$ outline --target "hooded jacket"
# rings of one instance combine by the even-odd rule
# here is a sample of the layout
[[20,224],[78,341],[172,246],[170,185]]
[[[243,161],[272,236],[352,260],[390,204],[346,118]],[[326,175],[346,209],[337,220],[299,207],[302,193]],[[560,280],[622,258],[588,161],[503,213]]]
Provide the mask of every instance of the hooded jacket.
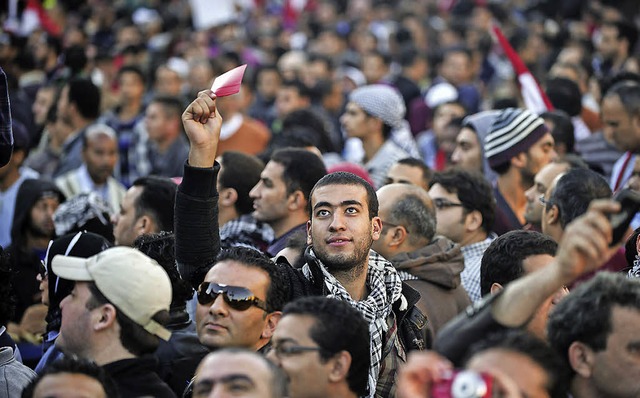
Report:
[[429,329],[434,338],[440,328],[464,309],[471,303],[467,294],[461,284],[460,274],[464,268],[464,258],[459,245],[442,236],[436,236],[430,244],[413,252],[399,254],[390,259],[397,271],[403,271],[417,278],[404,281],[420,293],[420,299],[416,305],[427,316]]
[[[36,252],[27,249],[25,236],[31,210],[37,201],[47,192],[52,192],[58,196],[60,203],[66,198],[56,185],[49,181],[40,179],[28,179],[23,182],[18,191],[14,216],[11,232],[12,244],[8,249],[14,274],[12,288],[16,295],[17,301],[15,314],[13,320],[19,322],[27,307],[38,302],[35,298],[39,291],[39,284],[36,277],[41,267],[41,258]],[[43,250],[42,258],[46,252]]]

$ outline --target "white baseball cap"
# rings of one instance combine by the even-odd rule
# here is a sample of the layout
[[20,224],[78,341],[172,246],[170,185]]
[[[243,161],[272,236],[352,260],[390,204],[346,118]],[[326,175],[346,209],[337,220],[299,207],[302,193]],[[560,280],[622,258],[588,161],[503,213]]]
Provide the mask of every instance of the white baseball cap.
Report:
[[171,282],[164,269],[155,261],[136,249],[121,246],[108,249],[94,256],[87,258],[57,255],[52,259],[52,268],[55,274],[65,279],[86,282],[94,282],[101,293],[120,311],[147,331],[165,340],[169,340],[171,332],[160,324],[152,319],[157,312],[164,310],[169,311],[172,295]]

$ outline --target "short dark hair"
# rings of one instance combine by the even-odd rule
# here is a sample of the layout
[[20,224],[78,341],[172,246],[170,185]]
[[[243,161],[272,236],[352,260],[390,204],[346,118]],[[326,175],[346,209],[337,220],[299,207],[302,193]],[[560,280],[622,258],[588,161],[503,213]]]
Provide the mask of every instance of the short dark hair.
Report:
[[640,116],[640,86],[637,82],[624,80],[615,84],[609,88],[604,97],[618,96],[627,114],[634,116]]
[[241,152],[235,151],[225,151],[221,156],[222,169],[218,176],[218,180],[221,188],[232,188],[236,190],[238,197],[235,206],[236,211],[242,215],[251,213],[253,210],[253,199],[249,197],[249,193],[252,189],[260,180],[260,175],[265,166],[263,162],[255,156]]
[[298,79],[289,79],[291,80],[286,80],[281,83],[280,90],[287,88],[294,88],[298,93],[299,97],[305,97],[311,99],[312,94],[310,89],[301,81]]
[[[142,326],[135,322],[125,314],[105,297],[94,282],[87,282],[91,295],[85,306],[88,310],[92,310],[102,305],[109,304],[113,305],[116,309],[116,319],[120,327],[120,331],[119,340],[123,347],[132,354],[136,356],[140,356],[154,353],[160,344],[160,338],[144,329]],[[170,317],[169,312],[165,310],[161,310],[154,315],[152,319],[162,325],[168,323]]]
[[137,66],[133,65],[125,65],[118,70],[117,74],[117,78],[119,79],[126,73],[132,73],[138,76],[139,80],[141,81],[143,85],[146,85],[147,80],[145,75],[142,69]]
[[432,169],[421,159],[411,157],[407,157],[399,160],[395,163],[402,165],[419,168],[422,172],[422,179],[426,187],[429,185],[434,173]]
[[457,169],[453,169],[444,172],[436,173],[433,177],[429,185],[431,187],[436,184],[441,185],[447,192],[456,194],[464,207],[465,211],[479,211],[483,218],[482,225],[482,229],[487,233],[491,232],[495,221],[496,203],[492,188],[488,181],[481,174]]
[[484,252],[481,262],[481,272],[480,277],[481,293],[483,296],[490,293],[492,284],[498,283],[504,286],[524,275],[523,261],[531,256],[538,255],[546,255],[555,256],[557,248],[557,243],[552,239],[546,235],[535,231],[515,230],[507,233],[495,239]]
[[175,237],[173,233],[162,231],[157,234],[145,234],[136,238],[133,246],[140,251],[154,260],[165,270],[171,282],[172,292],[172,297],[171,308],[184,307],[186,302],[193,297],[193,290],[188,282],[182,279],[177,268],[175,256]]
[[428,244],[434,237],[436,230],[436,215],[435,210],[429,199],[428,194],[422,188],[415,186],[408,186],[406,194],[402,195],[393,206],[389,215],[390,219],[389,222],[405,226],[409,232],[408,238],[410,243],[416,245],[421,243]]
[[[307,146],[312,145],[318,148],[321,153],[331,152],[335,152],[336,150],[327,130],[327,126],[325,122],[317,113],[310,109],[305,108],[292,111],[284,118],[283,122],[281,135],[291,135],[302,141],[307,141]],[[275,141],[280,136],[276,135],[274,138]],[[301,130],[305,132],[304,134],[300,132]]]
[[349,388],[359,396],[367,396],[368,375],[370,364],[370,350],[369,327],[362,315],[356,309],[346,302],[332,298],[317,296],[301,298],[286,305],[283,312],[283,317],[290,315],[300,315],[312,317],[316,320],[310,330],[310,336],[320,348],[320,357],[325,361],[342,351],[347,351],[351,355],[352,360],[347,377]]
[[559,209],[560,224],[563,229],[573,220],[586,212],[592,200],[596,199],[611,198],[612,192],[606,180],[599,174],[589,169],[570,169],[567,173],[562,176],[557,182],[555,187],[552,191],[545,207],[547,211],[554,205]]
[[550,132],[552,135],[556,144],[560,143],[564,143],[567,153],[573,153],[575,144],[574,126],[568,114],[561,110],[557,109],[555,110],[543,112],[540,117],[553,123],[554,127]]
[[287,397],[289,392],[288,389],[288,382],[287,377],[283,370],[265,357],[265,356],[253,351],[247,349],[235,347],[227,347],[223,348],[220,348],[209,354],[207,356],[223,354],[248,354],[258,359],[266,365],[271,375],[272,379],[270,384],[272,397],[276,398]]
[[289,287],[286,282],[286,276],[283,270],[280,269],[280,265],[273,262],[267,255],[252,248],[238,246],[222,250],[219,254],[216,260],[216,264],[225,261],[234,261],[240,263],[244,266],[251,268],[257,268],[267,273],[269,277],[269,286],[266,293],[266,303],[269,312],[281,311],[288,299],[289,295]]
[[547,80],[546,94],[554,107],[565,112],[572,117],[579,115],[582,109],[581,99],[582,95],[578,86],[574,81],[564,77],[555,77]]
[[476,355],[486,351],[495,349],[523,354],[539,366],[544,369],[547,379],[545,387],[551,398],[563,398],[567,396],[567,378],[568,370],[558,354],[544,341],[538,338],[529,332],[517,329],[505,329],[491,334],[469,347],[466,363]]
[[96,380],[103,388],[106,397],[113,398],[121,397],[114,381],[104,369],[88,359],[83,359],[72,355],[66,356],[51,363],[35,378],[28,384],[22,392],[21,398],[32,398],[38,384],[46,377],[51,375],[66,374],[81,374]]
[[312,152],[304,149],[292,148],[283,148],[273,153],[270,160],[283,166],[283,180],[287,188],[287,194],[291,194],[297,190],[301,191],[308,202],[312,189],[318,180],[325,176],[327,171],[322,159]]
[[616,28],[618,32],[617,38],[627,40],[629,44],[629,56],[633,53],[636,43],[637,43],[639,34],[638,29],[634,24],[635,23],[622,19],[621,20],[609,21],[602,22],[602,26],[608,26]]
[[173,96],[162,95],[158,95],[153,98],[149,103],[150,104],[158,103],[163,109],[166,115],[170,118],[176,119],[180,119],[184,108],[182,101],[178,98]]
[[640,312],[640,280],[633,278],[628,278],[623,274],[600,272],[595,277],[579,286],[558,303],[550,315],[547,326],[547,334],[550,345],[569,363],[568,352],[570,345],[577,341],[584,343],[596,352],[606,349],[608,336],[612,331],[612,313],[615,306],[634,309]]
[[142,191],[135,202],[136,219],[146,214],[151,216],[158,225],[159,231],[173,231],[175,196],[176,196],[177,186],[171,179],[157,176],[147,176],[136,179],[133,183],[133,186],[142,187]]
[[67,83],[68,87],[68,102],[74,104],[83,118],[93,120],[99,116],[100,112],[100,108],[101,94],[99,88],[91,82],[91,80],[84,78],[73,78]]
[[[350,185],[361,186],[366,190],[369,215],[370,220],[374,217],[378,216],[379,204],[375,189],[364,179],[352,173],[339,171],[339,172],[330,173],[321,178],[315,185],[311,192],[310,197],[311,199],[315,190],[321,187],[332,185]],[[312,213],[313,212],[311,200],[309,200],[308,209],[310,218],[313,218]]]

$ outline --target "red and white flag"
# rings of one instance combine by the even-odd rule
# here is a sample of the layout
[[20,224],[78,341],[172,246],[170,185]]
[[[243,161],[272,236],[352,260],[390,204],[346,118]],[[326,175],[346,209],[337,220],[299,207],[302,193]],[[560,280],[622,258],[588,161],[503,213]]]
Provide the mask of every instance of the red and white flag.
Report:
[[493,25],[492,30],[495,38],[501,46],[505,54],[509,59],[517,76],[523,100],[527,109],[538,114],[548,110],[552,110],[553,106],[548,98],[536,80],[517,53],[509,43],[500,29],[497,25]]

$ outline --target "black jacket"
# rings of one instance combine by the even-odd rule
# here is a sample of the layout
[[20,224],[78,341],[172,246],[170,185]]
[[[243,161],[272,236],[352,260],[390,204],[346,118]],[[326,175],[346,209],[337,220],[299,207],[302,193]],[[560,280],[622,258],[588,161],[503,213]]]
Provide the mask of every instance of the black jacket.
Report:
[[157,361],[151,356],[145,356],[137,358],[126,359],[107,364],[103,366],[106,372],[114,381],[122,398],[152,397],[157,398],[176,398],[176,394],[165,384],[155,372],[157,365]]

